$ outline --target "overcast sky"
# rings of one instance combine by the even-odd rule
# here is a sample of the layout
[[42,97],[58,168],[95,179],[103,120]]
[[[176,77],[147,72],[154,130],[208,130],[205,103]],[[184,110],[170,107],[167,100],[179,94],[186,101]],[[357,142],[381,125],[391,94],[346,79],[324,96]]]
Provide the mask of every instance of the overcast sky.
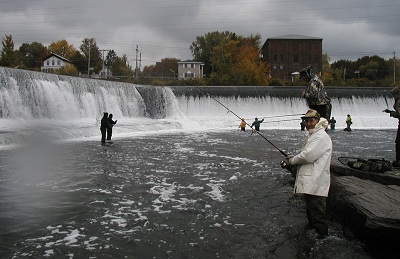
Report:
[[142,65],[149,65],[168,57],[184,60],[192,58],[189,47],[196,37],[214,31],[229,31],[245,36],[259,33],[264,44],[266,38],[292,34],[323,38],[323,53],[327,53],[333,61],[341,59],[355,60],[366,55],[378,55],[386,59],[393,58],[393,52],[400,58],[400,0],[394,0],[276,0],[125,0],[0,0],[0,28],[1,40],[6,35],[12,35],[16,49],[23,43],[40,42],[47,46],[51,43],[64,39],[79,49],[84,38],[95,38],[99,49],[112,49],[120,56],[126,54],[130,63],[135,65],[136,53],[136,45],[141,53]]

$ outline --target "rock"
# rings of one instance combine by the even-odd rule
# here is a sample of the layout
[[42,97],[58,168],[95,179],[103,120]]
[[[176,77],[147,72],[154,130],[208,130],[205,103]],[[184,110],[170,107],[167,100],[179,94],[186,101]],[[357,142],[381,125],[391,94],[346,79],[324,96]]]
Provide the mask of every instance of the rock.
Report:
[[332,169],[332,178],[331,187],[328,199],[328,208],[336,216],[341,219],[344,224],[348,226],[358,238],[364,241],[368,244],[372,244],[375,246],[380,246],[397,247],[400,242],[400,186],[396,185],[386,185],[352,176],[337,176],[336,170]]

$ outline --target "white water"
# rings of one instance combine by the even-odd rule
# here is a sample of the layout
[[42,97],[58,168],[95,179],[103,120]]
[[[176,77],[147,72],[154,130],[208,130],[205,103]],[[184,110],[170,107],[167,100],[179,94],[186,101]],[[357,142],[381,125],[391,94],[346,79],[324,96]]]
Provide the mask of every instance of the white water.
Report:
[[[27,141],[49,138],[60,140],[100,140],[99,122],[103,112],[111,112],[118,121],[113,133],[113,139],[117,138],[151,134],[160,134],[181,131],[202,131],[232,129],[237,129],[240,121],[233,113],[240,117],[244,117],[250,125],[255,117],[266,118],[260,129],[300,129],[300,114],[308,110],[303,98],[290,98],[264,97],[260,98],[210,97],[195,97],[175,96],[170,88],[139,86],[128,84],[61,76],[10,69],[0,68],[0,144],[2,148]],[[355,97],[344,99],[332,99],[333,108],[332,115],[336,118],[338,131],[345,127],[346,114],[350,113],[353,119],[352,129],[396,129],[398,121],[381,112],[392,104],[387,104],[386,97],[381,97]],[[229,108],[230,112],[215,100]]]

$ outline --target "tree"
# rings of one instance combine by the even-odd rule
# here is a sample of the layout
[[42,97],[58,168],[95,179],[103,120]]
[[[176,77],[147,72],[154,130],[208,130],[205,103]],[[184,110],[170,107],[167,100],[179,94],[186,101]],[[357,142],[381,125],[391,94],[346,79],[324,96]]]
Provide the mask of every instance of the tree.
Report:
[[74,65],[70,64],[66,64],[66,65],[55,71],[56,74],[72,76],[78,76],[79,73],[77,69]]
[[126,56],[125,54],[121,57],[117,57],[114,61],[111,70],[113,77],[129,77],[133,75],[133,72],[131,66],[130,66]]
[[242,85],[268,85],[268,65],[264,62],[260,62],[259,55],[259,50],[249,42],[249,43],[238,48],[237,53],[235,56],[236,61],[233,66],[231,74],[235,75],[236,80],[237,84]]
[[65,39],[55,42],[53,42],[48,46],[48,50],[52,53],[56,54],[70,60],[73,58],[77,50],[76,49],[73,45],[68,43]]
[[[97,73],[103,68],[103,60],[102,60],[100,51],[94,38],[85,38],[82,42],[80,49],[86,58],[87,64],[91,63],[90,64],[90,67],[94,67],[94,72]],[[90,56],[90,61],[89,59]]]
[[12,37],[12,35],[5,35],[5,38],[3,38],[2,43],[2,47],[0,63],[1,66],[11,67],[15,67],[17,66],[19,62],[18,58],[18,54],[14,49],[14,43]]
[[216,55],[215,50],[223,41],[228,39],[233,40],[237,38],[236,34],[229,31],[221,32],[216,31],[205,34],[204,36],[197,36],[195,41],[191,44],[190,49],[195,61],[204,62],[204,74],[208,75],[214,72],[215,61],[214,59]]
[[73,54],[69,60],[71,61],[80,73],[85,74],[87,73],[88,63],[87,64],[87,59],[86,57],[82,55],[80,51],[76,50],[74,54]]
[[219,85],[238,84],[242,85],[247,84],[265,85],[267,82],[267,74],[265,74],[268,69],[266,64],[261,64],[259,58],[259,50],[261,42],[261,36],[258,34],[245,37],[229,31],[221,32],[215,31],[202,36],[197,36],[196,40],[190,46],[194,59],[205,63],[204,71],[207,76],[209,72],[210,84]]
[[106,67],[111,68],[113,64],[113,63],[117,57],[117,55],[115,51],[114,50],[110,50],[107,55],[104,61],[104,63]]
[[177,64],[180,60],[181,59],[173,58],[165,58],[160,61],[155,63],[157,64],[153,65],[144,67],[142,72],[141,73],[142,76],[147,77],[162,77],[175,78],[177,71],[178,66]]
[[361,74],[362,75],[367,78],[371,80],[384,79],[387,75],[388,77],[387,63],[384,59],[376,55],[372,56],[365,56],[357,60],[355,63]]
[[41,67],[43,64],[44,59],[50,54],[48,50],[42,43],[37,42],[34,42],[30,43],[23,43],[20,47],[18,53],[19,53],[21,62],[28,68],[33,70],[40,71]]

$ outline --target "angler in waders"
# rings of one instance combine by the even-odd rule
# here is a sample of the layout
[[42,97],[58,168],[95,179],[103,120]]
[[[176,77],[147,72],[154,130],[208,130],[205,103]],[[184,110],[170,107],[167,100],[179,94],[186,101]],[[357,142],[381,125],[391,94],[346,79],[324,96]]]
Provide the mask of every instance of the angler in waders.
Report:
[[104,112],[103,117],[101,120],[101,124],[100,129],[102,137],[101,138],[101,145],[106,145],[106,131],[108,127],[108,113],[106,112]]
[[259,118],[255,118],[254,122],[252,123],[251,127],[252,129],[254,125],[254,130],[256,131],[260,131],[260,124],[263,123],[264,119],[260,120],[257,119]]
[[302,93],[302,97],[305,98],[310,109],[314,109],[323,117],[329,121],[332,107],[330,99],[327,94],[324,90],[324,85],[322,81],[318,76],[314,74],[311,66],[308,66],[307,68],[300,71],[300,78],[308,83],[306,89]]
[[392,93],[394,97],[395,101],[394,106],[393,104],[394,111],[387,109],[384,110],[384,112],[389,113],[391,118],[392,117],[399,119],[399,121],[395,143],[396,155],[396,161],[392,162],[392,166],[397,168],[400,167],[400,86],[397,86],[391,90]]
[[245,132],[246,124],[244,117],[243,119],[242,117],[240,125],[239,124],[239,128],[241,129],[241,132]]
[[301,118],[305,120],[308,133],[299,153],[295,156],[289,155],[286,158],[286,163],[291,167],[296,169],[296,177],[294,189],[294,194],[304,195],[306,206],[306,212],[310,228],[316,230],[319,238],[324,238],[328,233],[328,228],[326,212],[326,202],[330,186],[330,168],[332,152],[332,142],[329,136],[326,132],[328,122],[325,118],[321,118],[317,111],[311,109]]

